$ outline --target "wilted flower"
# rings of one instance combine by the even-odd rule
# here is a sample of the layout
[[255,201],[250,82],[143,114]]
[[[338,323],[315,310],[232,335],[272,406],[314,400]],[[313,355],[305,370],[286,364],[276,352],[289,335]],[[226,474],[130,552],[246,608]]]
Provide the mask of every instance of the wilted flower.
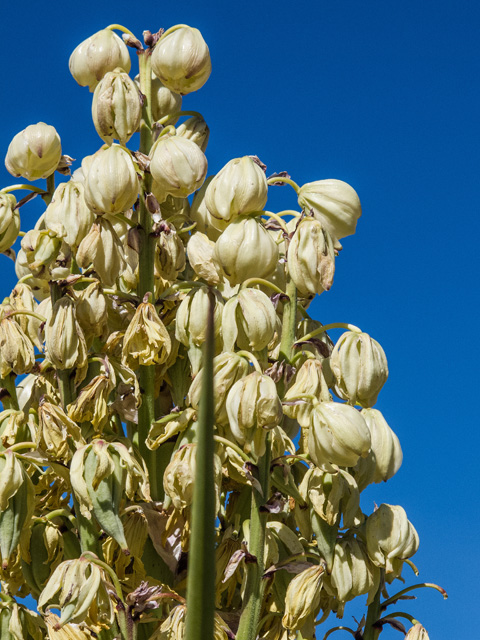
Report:
[[174,92],[184,95],[200,89],[206,82],[211,72],[211,62],[208,48],[199,30],[185,25],[178,25],[169,29],[159,40],[152,53],[152,69],[155,74],[163,83],[167,87]]
[[15,136],[9,146],[5,161],[6,168],[15,177],[22,177],[32,181],[50,176],[56,169],[61,159],[61,143],[60,138],[54,127],[41,122],[34,125],[30,125]]
[[363,332],[347,331],[340,337],[335,346],[330,359],[330,366],[336,380],[335,391],[341,398],[353,404],[357,403],[365,407],[370,407],[375,404],[379,393],[388,378],[388,366],[386,357],[381,345],[367,334]]
[[15,321],[14,317],[11,318],[7,316],[0,320],[0,376],[4,377],[12,371],[17,374],[21,374],[28,373],[34,365],[35,361],[33,343],[18,324]]
[[96,86],[106,73],[119,67],[128,73],[132,64],[127,47],[121,39],[109,29],[103,29],[88,38],[75,48],[69,59],[69,68],[72,75],[79,85],[89,87],[90,91],[94,90]]
[[67,461],[71,458],[75,449],[83,445],[84,442],[80,428],[65,412],[62,408],[55,403],[49,402],[45,398],[39,403],[38,410],[38,422],[37,445],[55,459]]
[[135,370],[140,365],[146,366],[165,362],[171,352],[171,339],[153,304],[144,301],[138,307],[125,333],[122,351],[122,361]]
[[285,602],[285,613],[283,617],[282,623],[284,627],[292,631],[300,629],[309,617],[315,617],[318,613],[320,602],[320,593],[325,571],[324,564],[312,566],[295,576],[290,583],[287,590]]

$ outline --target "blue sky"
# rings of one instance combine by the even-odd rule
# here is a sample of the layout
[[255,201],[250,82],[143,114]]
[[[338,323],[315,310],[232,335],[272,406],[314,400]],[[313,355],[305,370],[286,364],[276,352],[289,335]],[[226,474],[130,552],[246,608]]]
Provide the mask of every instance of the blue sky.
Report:
[[[477,533],[479,527],[477,458],[479,447],[477,397],[480,350],[475,328],[479,316],[477,247],[480,234],[478,186],[480,159],[480,106],[478,37],[480,10],[475,3],[434,0],[297,2],[244,1],[236,5],[213,1],[172,3],[118,1],[114,4],[86,0],[81,3],[3,3],[0,13],[2,28],[1,72],[2,82],[0,148],[4,154],[12,136],[29,124],[42,120],[57,127],[65,152],[79,160],[101,146],[90,117],[91,93],[75,84],[68,71],[68,57],[77,44],[109,23],[123,23],[140,37],[143,30],[187,23],[200,29],[211,50],[213,74],[203,89],[185,98],[184,107],[202,112],[212,131],[207,152],[211,174],[219,170],[231,158],[255,153],[267,164],[269,173],[286,169],[299,184],[326,177],[346,180],[358,191],[364,209],[355,236],[344,240],[332,290],[320,297],[312,307],[314,317],[325,323],[344,321],[358,325],[381,343],[389,359],[390,377],[376,404],[400,438],[404,453],[403,468],[389,483],[369,489],[361,504],[368,513],[380,502],[403,505],[420,535],[420,549],[414,559],[421,572],[420,580],[441,583],[451,595],[446,603],[437,592],[418,592],[419,600],[408,606],[436,640],[476,637],[479,560]],[[295,207],[294,192],[284,186],[273,191],[268,206],[272,211]],[[1,262],[5,296],[14,282],[12,264],[4,257]],[[33,225],[35,207],[24,208],[23,229]],[[361,608],[347,608],[344,623],[350,624],[350,614],[361,616]],[[12,184],[13,179],[0,167],[0,185]],[[386,629],[381,638],[401,637],[396,631]]]

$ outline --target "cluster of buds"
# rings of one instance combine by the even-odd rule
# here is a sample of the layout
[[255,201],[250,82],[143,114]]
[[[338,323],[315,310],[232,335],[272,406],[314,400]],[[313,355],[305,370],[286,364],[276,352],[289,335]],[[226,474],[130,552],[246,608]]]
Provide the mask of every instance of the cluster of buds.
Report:
[[[8,186],[0,192],[0,251],[8,253],[22,235],[16,259],[17,285],[0,305],[0,514],[1,592],[12,606],[0,601],[0,626],[8,638],[135,638],[133,628],[142,623],[150,640],[180,640],[187,636],[189,601],[186,593],[197,473],[205,455],[200,443],[202,401],[207,383],[213,384],[213,481],[216,547],[214,638],[286,640],[298,632],[306,640],[312,640],[319,617],[342,616],[347,602],[362,595],[373,608],[418,549],[418,534],[401,506],[383,504],[368,516],[361,507],[361,493],[369,484],[390,480],[403,460],[399,440],[375,404],[389,373],[385,353],[376,340],[355,327],[340,322],[327,327],[307,315],[310,301],[331,288],[342,239],[353,234],[362,211],[356,191],[342,180],[323,179],[299,186],[283,171],[268,178],[265,165],[254,155],[235,158],[209,177],[206,151],[210,131],[202,115],[181,112],[182,96],[200,89],[212,72],[208,48],[199,30],[182,24],[144,36],[144,45],[127,30],[121,40],[111,26],[91,36],[74,50],[68,66],[77,83],[93,91],[92,118],[101,142],[70,176],[57,131],[43,122],[29,126],[13,138],[4,161],[12,176],[47,181],[40,193],[48,206],[32,230],[20,232],[20,205]],[[299,211],[268,211],[268,190],[283,184],[295,188]],[[28,613],[13,598],[32,594],[43,617]],[[138,51],[139,75],[133,79],[128,45]],[[334,344],[326,331],[348,329]],[[126,147],[140,131],[140,149]],[[424,637],[415,624],[408,637]],[[362,638],[374,637],[367,623]]]

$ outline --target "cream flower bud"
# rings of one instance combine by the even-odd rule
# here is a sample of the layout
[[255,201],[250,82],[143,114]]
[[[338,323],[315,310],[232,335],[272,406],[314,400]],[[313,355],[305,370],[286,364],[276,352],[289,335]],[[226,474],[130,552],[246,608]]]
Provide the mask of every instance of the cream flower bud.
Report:
[[196,224],[196,230],[205,234],[206,234],[211,241],[216,241],[221,233],[221,229],[216,227],[219,223],[209,212],[205,202],[205,193],[214,176],[209,176],[204,182],[201,188],[195,192],[190,211],[190,217]]
[[41,277],[45,277],[47,273],[46,269],[52,265],[58,256],[62,246],[62,237],[64,230],[62,226],[57,226],[56,229],[43,229],[45,230],[32,229],[25,234],[21,241],[21,246],[24,252],[28,266],[32,274]]
[[354,478],[344,470],[339,470],[334,473],[329,473],[316,468],[307,471],[298,488],[304,500],[311,505],[316,513],[331,526],[340,524],[340,515],[343,515],[343,528],[359,525],[358,519],[360,502],[360,494]]
[[273,239],[258,218],[241,216],[235,219],[225,230],[218,239],[216,243],[216,256],[222,267],[229,281],[233,285],[239,284],[252,277],[265,278],[274,273],[278,259],[278,249]]
[[284,627],[292,631],[299,630],[311,615],[314,619],[318,612],[320,601],[320,593],[325,570],[323,565],[314,565],[295,576],[290,583],[287,589],[285,601],[285,613],[283,617],[282,623]]
[[342,181],[334,179],[328,179],[307,183],[301,187],[298,197],[299,206],[309,214],[313,209],[313,214],[321,223],[331,236],[337,249],[341,249],[340,239],[355,233],[357,220],[361,215],[361,205],[356,191],[349,185]]
[[73,247],[78,247],[82,239],[86,236],[94,221],[95,217],[93,213],[87,206],[84,199],[84,188],[82,183],[71,180],[60,184],[56,189],[51,202],[48,206],[45,212],[45,224],[47,228],[52,229],[58,228],[58,225],[62,225],[65,231],[65,239],[68,244]]
[[67,297],[62,297],[54,304],[51,316],[49,317],[45,326],[45,346],[48,357],[54,366],[61,370],[85,367],[87,359],[87,349],[84,335],[76,318],[75,302]]
[[189,238],[187,246],[187,254],[190,265],[196,274],[209,284],[216,285],[222,280],[223,276],[222,269],[216,257],[215,250],[215,243],[208,238],[204,233],[197,231]]
[[95,89],[92,104],[92,115],[95,128],[100,137],[108,144],[112,144],[114,139],[118,140],[124,146],[139,127],[142,113],[142,96],[135,82],[120,67],[113,71],[106,73]]
[[205,201],[207,207],[212,216],[225,225],[239,215],[262,211],[267,201],[268,189],[265,173],[259,165],[249,156],[242,157],[230,160],[213,179],[206,190]]
[[211,72],[211,62],[208,48],[199,30],[188,26],[178,25],[169,29],[158,41],[151,56],[152,69],[156,76],[172,91],[184,95],[199,89],[205,84]]
[[175,281],[180,273],[185,269],[186,260],[185,249],[183,242],[173,226],[169,226],[167,223],[163,223],[161,232],[157,238],[155,256],[155,275],[161,277],[166,280]]
[[19,375],[30,372],[35,363],[35,358],[33,344],[29,337],[25,333],[19,325],[15,322],[14,318],[4,317],[0,322],[0,376],[4,377],[12,371]]
[[268,345],[274,336],[277,318],[274,307],[269,297],[260,290],[249,288],[241,289],[237,295],[229,299],[225,305],[222,317],[222,331],[225,350],[233,351],[235,343],[242,349],[260,351]]
[[[200,347],[206,340],[207,323],[209,311],[209,296],[207,287],[202,286],[191,290],[183,300],[178,308],[176,316],[175,335],[177,339],[186,346],[193,344]],[[213,289],[215,303],[214,312],[214,324],[215,336],[220,332],[222,312],[224,306],[222,297],[218,291]]]
[[375,473],[373,477],[373,482],[378,483],[390,479],[399,469],[402,463],[403,455],[399,439],[387,423],[380,411],[372,408],[362,409],[361,413],[371,433],[371,446],[375,459]]
[[140,303],[125,333],[122,352],[122,362],[133,369],[141,365],[146,366],[165,363],[172,349],[170,337],[153,304],[149,303]]
[[207,159],[198,145],[188,138],[177,136],[161,136],[154,144],[150,153],[151,160],[150,169],[155,185],[156,193],[164,193],[164,200],[168,194],[177,197],[187,197],[202,185],[207,172]]
[[[226,409],[226,400],[229,389],[239,380],[247,375],[249,371],[249,363],[246,359],[232,352],[224,352],[214,358],[214,377],[213,381],[214,385],[214,406],[216,421],[224,425],[228,421],[228,417]],[[190,387],[187,397],[187,403],[191,405],[194,409],[198,409],[202,386],[203,372],[203,368],[194,379]]]
[[128,73],[131,67],[131,62],[127,46],[114,32],[108,29],[103,29],[88,38],[75,48],[69,59],[69,68],[72,75],[80,86],[88,86],[92,93],[97,84],[107,72],[119,67]]
[[357,403],[364,407],[371,407],[376,403],[378,395],[388,376],[388,365],[384,351],[380,344],[366,333],[359,333],[352,331],[346,331],[339,339],[335,346],[330,359],[331,369],[336,379],[334,390],[339,397],[353,404]]
[[86,268],[91,264],[98,275],[103,285],[108,286],[113,286],[116,280],[126,267],[123,244],[110,221],[101,216],[92,226],[89,232],[82,241],[78,249],[76,258],[78,263],[81,267]]
[[76,308],[78,322],[87,337],[93,336],[96,337],[101,336],[107,323],[108,317],[107,301],[102,289],[100,282],[96,281],[91,283],[84,289],[80,292]]
[[202,116],[193,116],[184,121],[181,125],[176,128],[176,135],[189,139],[196,143],[204,153],[206,150],[210,134],[210,130],[206,122]]
[[393,563],[397,560],[404,560],[414,555],[418,549],[419,543],[418,535],[414,527],[408,519],[405,511],[401,506],[382,504],[366,519],[366,538],[368,554],[375,565],[386,569],[386,574],[394,572],[396,568]]
[[311,458],[319,467],[329,463],[340,466],[354,466],[360,457],[364,457],[368,454],[371,444],[370,432],[361,414],[351,406],[332,402],[320,402],[313,409],[311,415],[311,423],[308,436],[308,447]]
[[335,257],[332,239],[327,231],[323,228],[321,223],[312,218],[305,218],[299,222],[289,245],[287,256],[288,271],[300,294],[308,296],[310,294],[320,294],[332,287],[335,267]]
[[[358,596],[369,593],[369,603],[378,588],[380,579],[380,570],[370,561],[364,544],[352,537],[347,537],[338,541],[335,547],[333,567],[329,582],[334,590],[332,595],[335,595],[340,605],[337,612],[337,617],[343,617],[344,604]],[[326,581],[325,585],[328,592],[330,590]]]
[[[296,419],[302,427],[307,428],[310,423],[310,415],[312,411],[312,403],[300,398],[303,394],[311,395],[319,399],[330,399],[327,384],[325,380],[321,361],[314,358],[309,358],[301,365],[296,374],[293,383],[286,392],[284,398],[285,404],[283,408],[284,414],[293,419]],[[300,402],[295,402],[298,397]],[[287,404],[292,401],[291,405]]]
[[226,408],[229,420],[229,426],[235,438],[248,454],[252,450],[257,458],[265,453],[265,443],[266,431],[278,425],[282,419],[282,405],[277,393],[276,386],[273,380],[268,376],[255,371],[235,383],[229,391],[226,402]]
[[[162,81],[152,74],[151,96],[152,114],[153,120],[157,121],[167,116],[181,111],[182,105],[182,96],[179,94],[172,91],[161,82]],[[178,117],[174,117],[168,120],[168,124],[175,125],[178,120]],[[137,82],[138,75],[136,79]]]
[[47,177],[54,173],[60,161],[62,152],[60,138],[54,127],[41,122],[29,126],[14,137],[9,146],[5,160],[5,165],[10,174],[16,177],[22,177],[31,181]]
[[[83,621],[87,616],[91,606],[101,602],[108,607],[108,617],[112,617],[112,607],[105,591],[103,569],[84,557],[78,559],[68,560],[63,562],[56,568],[42,592],[38,601],[38,608],[41,613],[45,606],[51,601],[50,607],[61,609],[61,615],[57,625],[57,629],[69,622],[77,623]],[[55,598],[59,591],[59,595]]]
[[135,164],[130,153],[115,143],[109,147],[100,149],[94,156],[85,179],[85,190],[84,195],[87,206],[94,212],[99,215],[106,213],[112,214],[125,212],[133,206],[137,199],[139,188],[139,182]]
[[12,246],[17,239],[20,229],[20,218],[19,209],[15,208],[17,203],[16,198],[11,194],[0,193],[0,253],[4,252]]
[[419,623],[411,627],[405,636],[405,640],[429,640],[429,636],[425,628]]

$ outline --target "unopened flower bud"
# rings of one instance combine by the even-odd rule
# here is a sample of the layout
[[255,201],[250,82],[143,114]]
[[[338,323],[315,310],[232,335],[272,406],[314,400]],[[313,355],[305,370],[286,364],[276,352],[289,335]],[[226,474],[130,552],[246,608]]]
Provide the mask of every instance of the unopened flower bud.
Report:
[[230,428],[236,440],[248,454],[251,450],[258,459],[265,451],[266,431],[278,425],[282,419],[282,405],[277,393],[276,386],[273,380],[268,376],[255,371],[235,383],[228,393],[226,405]]
[[388,376],[388,365],[384,351],[380,344],[366,333],[360,332],[346,331],[339,339],[335,346],[330,359],[331,369],[336,379],[334,390],[340,398],[353,404],[357,403],[364,407],[371,407],[376,403],[378,395]]
[[307,183],[301,187],[298,197],[299,206],[309,215],[313,210],[314,217],[320,221],[322,225],[331,236],[336,249],[341,249],[340,239],[355,233],[357,220],[361,215],[361,205],[356,191],[349,185],[342,181],[334,179],[328,179]]
[[224,308],[222,318],[222,331],[225,349],[232,351],[236,342],[240,349],[260,351],[270,343],[274,335],[277,317],[274,307],[269,297],[261,291],[253,288],[240,289],[238,294],[227,301]]
[[[177,310],[175,334],[177,339],[186,346],[193,344],[200,347],[205,341],[207,329],[209,309],[209,296],[207,287],[193,288],[183,300]],[[214,325],[215,335],[219,334],[221,326],[221,318],[224,305],[221,295],[217,290],[213,289],[215,302],[214,313]]]
[[204,153],[206,150],[210,134],[210,130],[206,122],[202,116],[193,116],[184,121],[181,125],[176,128],[176,135],[189,139],[196,143]]
[[332,239],[327,231],[323,228],[321,223],[312,218],[305,218],[299,222],[288,248],[287,259],[288,270],[300,294],[304,295],[319,294],[332,287],[335,267],[335,257]]
[[415,554],[419,545],[418,535],[414,527],[408,519],[405,510],[399,505],[382,504],[366,519],[366,538],[368,554],[375,565],[385,569],[387,574],[396,571],[395,561],[402,561],[409,558]]
[[[249,371],[249,364],[247,359],[234,353],[228,352],[224,352],[215,357],[213,362],[214,368],[214,404],[215,416],[218,423],[224,424],[229,421],[226,409],[226,398],[229,390],[236,382],[247,375]],[[187,401],[194,409],[198,409],[202,387],[203,371],[202,368],[193,381],[188,392]]]
[[78,263],[81,267],[86,268],[92,264],[95,271],[98,275],[103,285],[108,286],[113,286],[116,280],[126,267],[123,244],[110,221],[103,216],[96,221],[92,226],[89,232],[82,241],[78,249],[76,258]]
[[61,370],[83,367],[86,365],[87,355],[87,349],[84,335],[76,318],[75,303],[70,297],[62,297],[54,304],[51,316],[49,317],[45,326],[45,344],[48,357],[55,367]]
[[166,280],[173,282],[177,279],[179,273],[184,270],[186,262],[185,247],[180,237],[173,226],[169,226],[164,222],[165,229],[161,231],[156,243],[155,256],[155,274]]
[[267,201],[268,187],[264,170],[249,156],[243,156],[229,161],[212,180],[207,189],[205,196],[205,203],[211,215],[225,225],[239,215],[262,211]]
[[218,239],[216,243],[216,255],[228,279],[232,285],[239,284],[252,277],[265,278],[274,273],[278,260],[278,248],[271,236],[258,218],[242,216],[236,218],[228,226]]
[[315,565],[303,571],[294,577],[288,586],[285,601],[285,613],[283,617],[282,623],[284,627],[292,631],[300,629],[310,616],[315,618],[318,613],[320,602],[320,593],[325,571],[323,563],[319,565]]
[[54,173],[60,161],[61,155],[61,143],[60,138],[54,127],[41,122],[29,126],[14,137],[9,146],[5,160],[5,165],[9,173],[16,177],[22,177],[31,181],[47,177]]
[[149,303],[140,303],[125,333],[122,352],[122,361],[134,370],[141,365],[146,366],[165,363],[171,351],[171,339],[153,304]]
[[52,265],[56,259],[62,247],[62,236],[64,232],[63,227],[57,225],[54,229],[45,229],[43,230],[33,229],[27,232],[21,241],[21,246],[24,251],[29,269],[33,275],[43,276],[46,268]]
[[[177,112],[180,112],[182,107],[182,96],[166,87],[152,72],[151,91],[151,97],[152,117],[154,122]],[[168,120],[168,124],[175,125],[178,120],[179,115]],[[139,76],[137,76],[134,81],[139,85]]]
[[80,86],[88,86],[92,93],[96,86],[106,73],[119,67],[128,73],[131,67],[131,61],[127,47],[122,40],[112,31],[108,29],[103,29],[88,38],[75,48],[69,59],[69,68],[72,75]]
[[199,30],[188,26],[179,25],[171,28],[163,35],[157,43],[151,56],[153,72],[169,89],[177,93],[184,95],[199,89],[205,84],[211,72],[211,62],[208,48]]
[[309,454],[318,467],[328,463],[340,466],[354,466],[360,457],[366,456],[370,450],[371,442],[370,432],[360,412],[349,405],[331,402],[319,402],[313,409],[311,415],[311,423],[308,436],[308,444]]
[[417,623],[409,629],[405,637],[405,640],[429,640],[429,636],[425,628],[419,623]]
[[330,525],[338,525],[342,514],[344,528],[359,525],[358,515],[359,517],[360,496],[358,488],[354,479],[350,474],[343,470],[339,470],[334,473],[329,473],[317,468],[308,470],[299,486],[300,493],[305,501],[312,506],[315,512]]
[[20,218],[19,209],[15,208],[17,203],[15,197],[11,194],[0,193],[0,253],[4,252],[12,246],[17,239],[20,229]]
[[87,337],[92,336],[96,337],[101,336],[107,323],[108,317],[107,301],[102,289],[100,282],[96,281],[89,284],[86,289],[83,289],[80,293],[76,308],[78,322]]
[[112,214],[125,212],[133,206],[137,199],[139,188],[139,181],[135,165],[130,153],[116,143],[108,147],[100,149],[94,156],[85,179],[85,202],[92,211],[99,215],[106,213]]
[[214,285],[219,283],[223,277],[222,269],[216,257],[215,248],[215,243],[211,240],[203,233],[196,231],[190,238],[187,245],[187,254],[190,265],[197,275],[208,283]]
[[179,197],[187,197],[202,185],[207,172],[207,159],[199,146],[189,138],[174,136],[162,136],[155,142],[150,153],[151,160],[150,169],[158,195],[164,194],[163,200],[168,195]]
[[373,408],[362,409],[361,412],[370,431],[371,435],[371,446],[375,461],[375,473],[373,477],[373,482],[378,483],[390,479],[399,469],[402,463],[403,455],[399,439],[387,423],[381,412]]
[[45,212],[45,224],[48,229],[58,228],[58,225],[62,225],[65,231],[65,240],[72,247],[78,247],[81,241],[87,234],[90,229],[95,217],[93,213],[86,204],[84,198],[84,188],[82,183],[71,180],[60,184],[56,189],[51,202],[48,206]]
[[139,127],[142,113],[142,98],[138,87],[128,74],[119,67],[113,71],[106,73],[95,89],[92,105],[92,115],[95,128],[100,137],[108,144],[112,144],[114,139],[118,140],[124,146]]
[[205,193],[214,176],[208,176],[200,189],[195,193],[190,210],[190,217],[196,224],[196,230],[207,235],[211,241],[216,241],[221,233],[220,228],[217,228],[218,221],[210,214],[205,202]]
[[283,409],[284,414],[293,419],[296,419],[302,427],[307,428],[310,423],[310,416],[312,409],[312,403],[300,397],[306,394],[313,396],[319,399],[330,400],[327,384],[325,380],[321,362],[315,358],[309,358],[301,365],[296,374],[293,383],[287,391],[284,397],[285,403]]

